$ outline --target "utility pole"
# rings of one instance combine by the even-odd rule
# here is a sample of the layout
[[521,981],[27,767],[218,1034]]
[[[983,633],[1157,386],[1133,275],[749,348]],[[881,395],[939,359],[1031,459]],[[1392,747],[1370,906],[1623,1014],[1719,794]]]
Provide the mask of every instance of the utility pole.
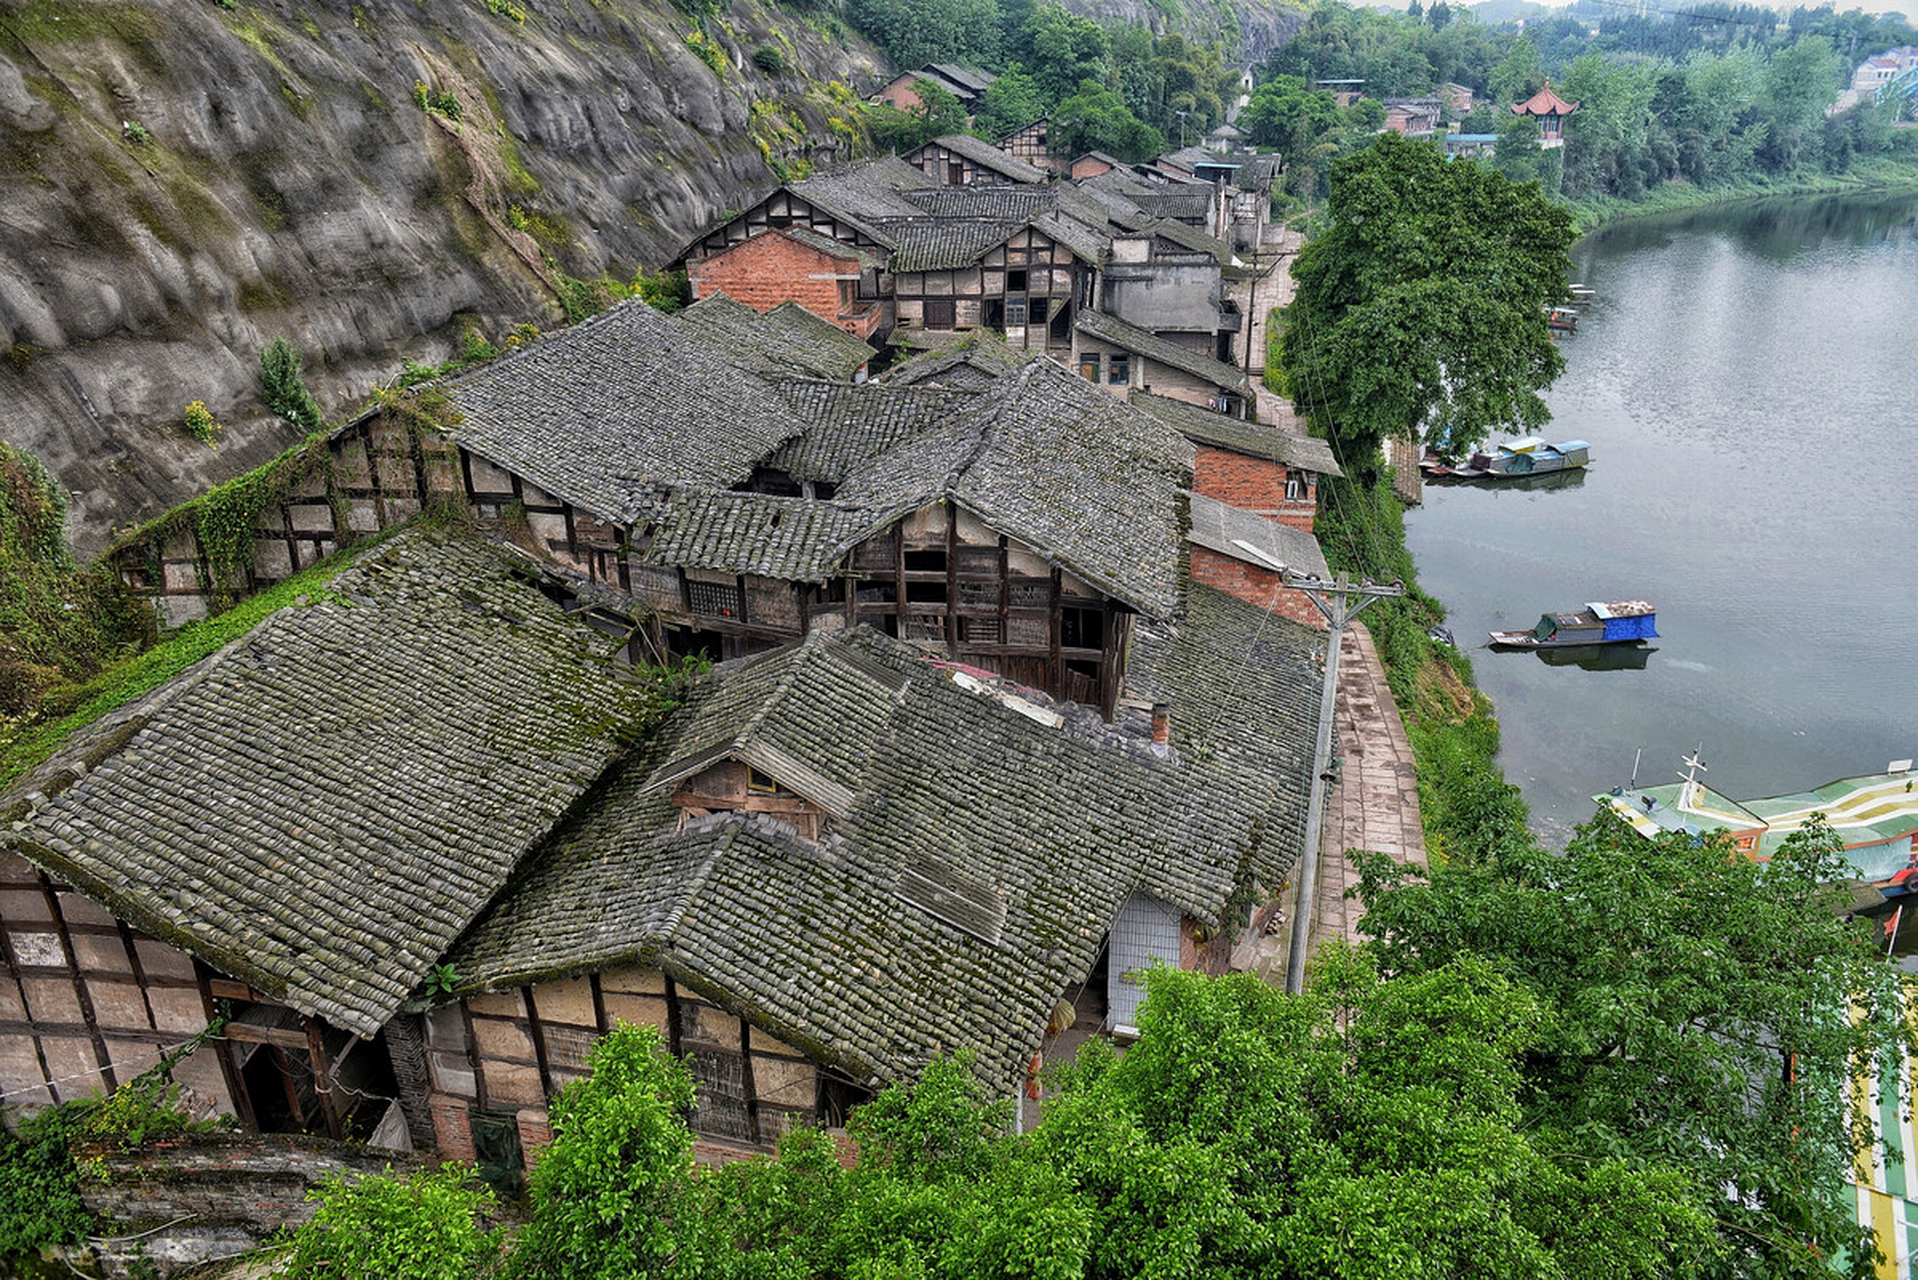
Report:
[[1307,947],[1315,910],[1319,851],[1324,811],[1332,780],[1330,764],[1341,641],[1345,625],[1377,599],[1401,597],[1406,593],[1401,582],[1382,587],[1364,580],[1354,585],[1343,572],[1334,582],[1288,569],[1281,577],[1285,585],[1304,592],[1329,622],[1329,636],[1317,737],[1314,750],[1312,790],[1308,806],[1298,886],[1298,898],[1288,952],[1285,987],[1289,995],[1302,992]]

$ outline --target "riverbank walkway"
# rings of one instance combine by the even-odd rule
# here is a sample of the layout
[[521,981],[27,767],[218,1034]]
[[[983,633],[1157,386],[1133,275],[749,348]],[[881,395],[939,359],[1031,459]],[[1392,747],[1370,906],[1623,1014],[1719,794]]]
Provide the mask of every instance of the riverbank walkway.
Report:
[[1362,625],[1354,624],[1343,633],[1335,714],[1336,753],[1342,760],[1324,815],[1308,964],[1326,940],[1337,937],[1356,944],[1363,904],[1344,895],[1359,882],[1358,870],[1345,855],[1350,848],[1381,852],[1402,864],[1427,865],[1412,751],[1373,639]]

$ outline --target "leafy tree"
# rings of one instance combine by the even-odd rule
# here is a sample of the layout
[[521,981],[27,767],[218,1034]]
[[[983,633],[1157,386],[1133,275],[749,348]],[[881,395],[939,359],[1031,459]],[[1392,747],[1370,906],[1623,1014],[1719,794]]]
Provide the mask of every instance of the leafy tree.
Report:
[[1896,1048],[1911,1036],[1899,1012],[1896,973],[1879,959],[1866,926],[1845,920],[1841,842],[1821,823],[1794,837],[1766,864],[1741,858],[1725,839],[1676,834],[1647,841],[1607,812],[1580,828],[1562,858],[1519,838],[1420,881],[1373,857],[1364,866],[1365,925],[1381,965],[1400,981],[1482,955],[1542,1009],[1537,1038],[1526,1050],[1521,1127],[1567,1160],[1649,1162],[1684,1170],[1679,1198],[1711,1219],[1717,1238],[1704,1273],[1757,1277],[1830,1275],[1830,1259],[1840,1250],[1862,1267],[1870,1252],[1838,1177],[1858,1145],[1846,1104],[1852,1072],[1875,1063],[1895,1080]]
[[575,1280],[658,1275],[699,1250],[699,1215],[684,1213],[692,1169],[691,1134],[685,1119],[693,1106],[693,1083],[684,1067],[664,1054],[657,1030],[623,1023],[597,1043],[590,1056],[590,1074],[565,1086],[550,1108],[553,1141],[536,1162],[529,1183],[534,1219],[519,1238],[512,1260],[514,1274],[546,1280]]
[[461,1280],[483,1273],[498,1257],[505,1232],[482,1224],[493,1208],[493,1191],[475,1179],[472,1168],[449,1163],[436,1170],[417,1173],[409,1177],[379,1176],[350,1179],[336,1172],[306,1197],[320,1204],[312,1220],[290,1232],[281,1275],[294,1280]]
[[295,427],[310,433],[320,430],[324,425],[324,419],[301,374],[302,356],[284,337],[273,339],[261,352],[263,397],[268,408]]
[[898,66],[912,70],[933,62],[955,62],[976,66],[997,66],[1000,54],[1000,14],[995,0],[851,0],[846,13],[853,25],[876,42]]
[[1382,102],[1372,97],[1362,97],[1345,110],[1347,121],[1354,129],[1369,133],[1377,132],[1385,123],[1387,112]]
[[1808,149],[1815,150],[1825,110],[1836,98],[1839,64],[1828,40],[1814,35],[1801,40],[1774,56],[1765,78],[1765,99],[1769,133],[1760,158],[1775,171],[1786,171],[1796,166]]
[[1435,31],[1444,29],[1452,20],[1455,15],[1451,7],[1443,0],[1436,0],[1429,11],[1428,20],[1429,24]]
[[1543,173],[1540,124],[1536,117],[1509,113],[1500,123],[1494,161],[1496,169],[1512,182],[1521,183],[1539,180]]
[[975,131],[982,137],[995,141],[1046,115],[1047,104],[1035,79],[1021,70],[1013,69],[999,75],[985,93],[974,123]]
[[1385,133],[1372,146],[1333,164],[1327,227],[1307,244],[1292,268],[1297,294],[1285,311],[1279,358],[1294,401],[1318,432],[1333,440],[1349,471],[1366,472],[1379,442],[1388,434],[1417,436],[1426,427],[1444,425],[1453,450],[1467,450],[1496,425],[1535,429],[1550,417],[1538,393],[1556,377],[1564,363],[1546,328],[1542,309],[1566,296],[1567,253],[1573,234],[1570,215],[1549,203],[1535,186],[1518,186],[1485,165],[1448,163],[1436,146]]
[[1545,77],[1536,46],[1528,36],[1520,35],[1512,44],[1504,59],[1489,74],[1489,89],[1495,103],[1500,106],[1521,102],[1535,94],[1545,84]]
[[1021,31],[1021,61],[1031,74],[1045,100],[1056,103],[1074,93],[1087,79],[1103,81],[1110,70],[1110,41],[1107,30],[1095,22],[1072,13],[1050,1],[1035,8]]
[[1139,120],[1114,92],[1091,80],[1085,80],[1071,97],[1061,101],[1052,113],[1051,133],[1069,155],[1100,149],[1126,161],[1143,161],[1164,149],[1165,139],[1159,131]]
[[963,107],[952,93],[930,80],[922,78],[914,81],[914,89],[921,101],[917,107],[903,111],[885,104],[871,104],[864,107],[862,118],[877,146],[898,153],[913,149],[934,138],[966,131],[966,117]]

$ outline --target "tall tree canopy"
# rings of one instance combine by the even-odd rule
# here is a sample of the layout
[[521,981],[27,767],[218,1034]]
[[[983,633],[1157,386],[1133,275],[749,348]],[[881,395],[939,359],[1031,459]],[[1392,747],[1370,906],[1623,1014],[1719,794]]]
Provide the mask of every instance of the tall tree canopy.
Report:
[[1547,201],[1535,184],[1517,185],[1486,165],[1447,162],[1437,146],[1386,133],[1372,146],[1333,164],[1327,227],[1309,241],[1292,267],[1298,293],[1285,309],[1280,358],[1292,399],[1317,431],[1333,441],[1348,471],[1366,472],[1376,448],[1387,435],[1418,437],[1425,429],[1446,428],[1450,448],[1465,449],[1496,427],[1535,429],[1551,416],[1539,394],[1565,365],[1545,324],[1544,308],[1567,297],[1568,249],[1574,236],[1571,215]]
[[1485,957],[1545,1012],[1525,1059],[1520,1128],[1562,1160],[1618,1160],[1684,1167],[1688,1202],[1713,1220],[1717,1241],[1682,1273],[1750,1277],[1829,1277],[1840,1255],[1864,1276],[1870,1252],[1839,1174],[1863,1146],[1862,1117],[1847,1113],[1852,1081],[1876,1066],[1886,1082],[1899,1079],[1895,1052],[1910,1045],[1894,970],[1882,961],[1867,925],[1845,918],[1847,868],[1837,834],[1820,823],[1793,837],[1768,863],[1739,856],[1728,839],[1678,833],[1647,841],[1604,812],[1579,830],[1562,857],[1520,837],[1420,882],[1374,856],[1365,869],[1365,924],[1382,967],[1401,977],[1445,971],[1467,956]]

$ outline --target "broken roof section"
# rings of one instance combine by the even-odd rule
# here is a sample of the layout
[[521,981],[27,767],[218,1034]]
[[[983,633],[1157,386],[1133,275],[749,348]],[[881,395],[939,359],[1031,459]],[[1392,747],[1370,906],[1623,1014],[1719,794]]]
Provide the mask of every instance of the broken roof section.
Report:
[[686,308],[672,318],[704,337],[741,368],[763,377],[784,378],[796,374],[848,383],[871,359],[874,349],[862,339],[818,317],[793,302],[786,302],[764,313],[736,301],[718,292]]
[[797,479],[834,483],[832,499],[776,498],[754,493],[681,494],[661,505],[645,559],[650,563],[762,574],[815,583],[832,577],[854,545],[907,513],[944,501],[957,505],[1119,601],[1151,616],[1168,616],[1177,606],[1178,565],[1185,531],[1182,489],[1191,481],[1191,447],[1155,419],[1042,359],[1002,375],[980,392],[871,384],[848,388],[796,381],[782,385],[802,434],[775,457]]
[[605,656],[607,639],[579,625],[536,588],[510,552],[428,530],[410,530],[367,552],[316,599],[284,609],[160,689],[110,715],[11,790],[26,803],[5,840],[30,860],[73,883],[121,918],[296,1008],[366,1036],[376,1032],[499,890],[508,875],[619,754],[622,735],[645,719],[649,688],[622,676]]
[[455,442],[595,515],[628,523],[639,518],[659,492],[670,487],[724,488],[750,477],[755,464],[796,433],[787,407],[763,381],[728,360],[710,337],[634,299],[450,381],[446,389],[462,420],[448,433]]
[[[1154,694],[1176,705],[1175,755],[1160,759],[1147,750],[1143,723],[1118,732],[1034,694],[918,658],[909,647],[864,629],[823,635],[714,675],[695,692],[654,747],[621,767],[603,794],[538,857],[527,878],[461,944],[450,961],[476,985],[499,987],[634,960],[653,964],[775,1035],[866,1080],[909,1076],[942,1050],[975,1048],[983,1077],[1001,1092],[1016,1086],[1057,994],[1087,976],[1122,901],[1141,889],[1199,918],[1216,919],[1244,874],[1275,885],[1295,856],[1316,716],[1315,634],[1203,587],[1190,619],[1146,635],[1140,664]],[[671,788],[718,758],[744,759],[836,815],[819,842],[767,816],[730,812],[678,824]]]
[[1291,434],[1257,421],[1234,418],[1200,406],[1135,389],[1128,394],[1130,404],[1153,415],[1191,441],[1283,463],[1322,475],[1337,476],[1344,475],[1328,443],[1322,439]]
[[1243,371],[1102,312],[1082,308],[1077,314],[1076,327],[1080,332],[1189,374],[1219,388],[1250,395],[1252,390],[1250,379]]
[[1191,523],[1189,542],[1271,572],[1290,570],[1322,578],[1330,578],[1330,570],[1317,541],[1312,534],[1196,493],[1189,495]]

